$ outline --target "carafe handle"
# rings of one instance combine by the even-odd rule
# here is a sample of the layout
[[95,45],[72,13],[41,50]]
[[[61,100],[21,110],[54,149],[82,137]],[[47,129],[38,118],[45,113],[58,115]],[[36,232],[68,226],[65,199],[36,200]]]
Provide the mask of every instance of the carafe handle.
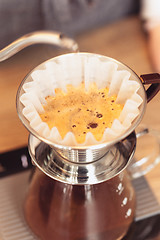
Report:
[[35,44],[39,44],[41,43],[46,44],[50,44],[64,48],[74,52],[77,52],[78,50],[78,45],[73,39],[69,38],[63,34],[58,32],[48,31],[36,31],[38,32],[34,32],[27,34],[16,40],[12,43],[6,47],[1,50],[0,51],[0,62],[1,62],[9,58],[23,49],[31,45]]
[[160,132],[156,130],[148,128],[143,125],[140,125],[137,130],[139,131],[136,133],[137,141],[137,145],[135,154],[131,163],[128,167],[128,171],[129,171],[133,179],[140,177],[145,175],[157,166],[160,162]]
[[160,74],[156,73],[151,73],[153,74],[144,74],[140,76],[140,78],[143,84],[146,85],[151,84],[147,90],[146,89],[147,98],[147,102],[148,102],[159,92],[160,88]]

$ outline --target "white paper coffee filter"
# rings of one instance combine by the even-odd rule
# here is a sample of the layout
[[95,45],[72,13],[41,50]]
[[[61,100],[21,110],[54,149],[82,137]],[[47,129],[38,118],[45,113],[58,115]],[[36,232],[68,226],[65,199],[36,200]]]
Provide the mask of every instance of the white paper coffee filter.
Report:
[[[91,145],[108,141],[111,141],[126,131],[137,117],[140,113],[139,108],[143,100],[138,94],[138,89],[140,88],[140,84],[134,80],[130,79],[131,75],[129,71],[125,70],[119,70],[118,65],[113,61],[103,61],[98,55],[76,54],[67,54],[51,60],[44,63],[44,68],[41,70],[34,70],[31,75],[33,81],[28,82],[23,85],[24,94],[20,98],[20,100],[24,106],[23,110],[23,114],[30,123],[30,125],[38,134],[54,143],[70,146],[87,145]],[[117,94],[117,103],[125,104],[119,118],[114,120],[111,128],[107,128],[104,132],[102,140],[98,142],[90,131],[86,136],[85,142],[82,144],[77,143],[74,135],[72,132],[68,132],[63,140],[56,126],[50,129],[46,123],[41,120],[39,113],[44,112],[43,106],[46,102],[45,98],[49,95],[55,95],[55,89],[60,88],[64,91],[66,91],[66,85],[71,84],[74,86],[79,86],[82,81],[84,81],[86,90],[87,90],[91,82],[95,82],[99,88],[109,87],[109,95]]]

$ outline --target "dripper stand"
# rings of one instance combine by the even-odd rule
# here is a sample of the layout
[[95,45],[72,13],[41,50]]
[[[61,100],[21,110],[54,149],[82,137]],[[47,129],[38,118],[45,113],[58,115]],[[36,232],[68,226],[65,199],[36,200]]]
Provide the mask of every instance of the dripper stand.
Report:
[[32,160],[33,164],[37,166],[43,172],[50,177],[63,182],[73,184],[93,184],[102,182],[107,180],[115,176],[121,172],[131,160],[135,151],[136,143],[136,137],[134,132],[125,139],[109,148],[98,149],[94,150],[90,149],[85,150],[73,149],[70,150],[62,149],[59,152],[59,149],[52,147],[45,143],[39,140],[31,134],[29,137],[29,150]]

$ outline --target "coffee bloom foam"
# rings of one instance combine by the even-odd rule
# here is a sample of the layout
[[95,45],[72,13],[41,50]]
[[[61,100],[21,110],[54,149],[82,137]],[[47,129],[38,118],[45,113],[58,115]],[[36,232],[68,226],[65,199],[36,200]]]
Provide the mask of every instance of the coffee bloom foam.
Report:
[[[139,108],[143,100],[139,95],[138,92],[140,85],[137,81],[132,80],[130,72],[126,70],[118,70],[118,64],[113,61],[105,60],[98,55],[73,53],[60,56],[43,63],[40,69],[36,68],[31,74],[31,81],[24,83],[23,87],[24,93],[21,95],[20,100],[24,107],[22,113],[29,122],[31,127],[41,136],[54,143],[70,146],[87,145],[91,145],[111,141],[125,132],[140,113]],[[84,81],[86,90],[87,90],[92,82],[95,82],[98,88],[102,88],[109,87],[109,96],[116,94],[117,96],[116,102],[124,105],[123,109],[118,119],[114,120],[111,128],[106,128],[101,141],[97,141],[91,132],[87,133],[84,143],[81,144],[77,143],[75,136],[72,132],[68,132],[63,139],[62,139],[56,126],[49,130],[47,123],[41,121],[39,114],[44,112],[43,106],[46,102],[45,98],[48,96],[54,96],[56,87],[65,91],[68,84],[78,87],[82,81]]]

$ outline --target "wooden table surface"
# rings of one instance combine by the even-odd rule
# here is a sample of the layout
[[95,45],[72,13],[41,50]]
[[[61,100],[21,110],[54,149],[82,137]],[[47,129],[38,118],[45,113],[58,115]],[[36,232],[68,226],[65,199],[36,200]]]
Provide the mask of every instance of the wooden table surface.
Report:
[[[17,116],[15,100],[18,87],[21,81],[30,70],[45,60],[55,56],[55,47],[43,45],[39,46],[38,45],[27,48],[9,59],[0,63],[0,138],[0,152],[2,152],[22,146],[26,145],[28,140],[28,133]],[[108,26],[104,26],[100,28],[83,34],[77,37],[76,39],[79,44],[81,51],[92,52],[102,54],[116,59],[130,66],[137,74],[141,74],[153,72],[153,70],[149,58],[147,47],[146,37],[142,31],[141,24],[137,17],[132,17]],[[159,102],[160,93],[147,105],[147,109],[142,123],[160,131],[160,100]],[[160,164],[155,169],[146,176],[155,193],[159,202],[160,202]]]

